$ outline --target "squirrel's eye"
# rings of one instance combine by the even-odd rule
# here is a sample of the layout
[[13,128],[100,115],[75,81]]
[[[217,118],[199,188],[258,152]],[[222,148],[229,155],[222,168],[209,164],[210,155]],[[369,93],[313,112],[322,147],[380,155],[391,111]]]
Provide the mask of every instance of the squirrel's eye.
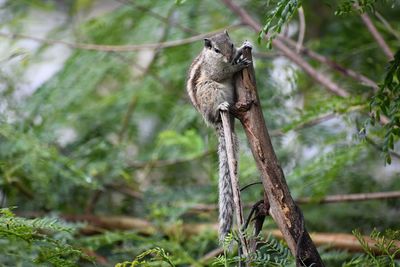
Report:
[[235,47],[233,46],[235,45],[231,44],[231,48]]
[[214,48],[214,50],[216,53],[220,53],[220,50],[216,48]]

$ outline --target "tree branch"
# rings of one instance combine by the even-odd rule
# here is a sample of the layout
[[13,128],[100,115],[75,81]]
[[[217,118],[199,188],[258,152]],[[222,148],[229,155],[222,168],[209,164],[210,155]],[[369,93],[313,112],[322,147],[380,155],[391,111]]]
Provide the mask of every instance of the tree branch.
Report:
[[321,199],[316,201],[311,198],[306,197],[300,198],[299,198],[295,201],[300,204],[309,204],[307,203],[324,204],[335,203],[346,202],[367,201],[372,200],[393,199],[400,198],[400,191],[392,191],[388,192],[381,192],[363,193],[353,194],[335,195],[327,196]]
[[306,24],[305,19],[304,10],[302,6],[301,5],[298,9],[299,19],[299,29],[298,40],[296,44],[296,52],[299,53],[301,48],[303,47],[304,37],[305,36]]
[[394,57],[393,53],[383,38],[374,25],[372,21],[366,12],[360,14],[362,20],[365,25],[370,32],[373,37],[378,44],[381,48],[389,60],[392,60]]
[[[272,42],[273,46],[279,50],[289,59],[304,70],[308,75],[323,86],[329,91],[334,94],[343,97],[349,97],[349,93],[331,80],[325,75],[321,73],[316,70],[296,53],[289,48],[279,39],[274,39]],[[247,12],[238,5],[231,0],[222,0],[228,8],[230,8],[233,12],[239,16],[243,24],[247,25],[251,28],[256,32],[260,32],[262,28],[260,24],[253,19]]]
[[[378,145],[373,139],[368,136],[365,136],[365,140],[375,148],[380,151],[383,152],[384,152],[383,147],[382,149],[382,145]],[[389,153],[392,157],[396,157],[394,158],[400,159],[400,154],[395,152],[396,151],[389,151]]]
[[[390,191],[386,192],[381,192],[361,193],[351,194],[329,195],[323,198],[318,200],[308,197],[300,197],[294,200],[298,204],[326,204],[348,202],[369,201],[374,200],[378,200],[395,199],[400,198],[400,191]],[[217,205],[213,204],[198,204],[187,210],[190,212],[209,212],[214,211],[218,209]],[[250,208],[254,205],[244,205],[245,208]]]
[[134,162],[130,164],[128,168],[134,168],[136,169],[150,167],[157,168],[168,167],[168,166],[180,164],[188,162],[207,157],[215,153],[215,150],[207,150],[197,155],[187,158],[174,159],[160,160],[152,160],[140,162]]
[[[81,233],[86,234],[92,234],[101,233],[105,230],[136,230],[139,234],[148,235],[154,234],[162,230],[157,228],[150,222],[139,218],[123,216],[105,215],[98,215],[66,214],[61,214],[60,217],[64,220],[72,222],[87,222],[88,224],[82,228]],[[340,233],[312,233],[311,236],[316,245],[323,246],[328,246],[332,249],[338,249],[347,250],[353,252],[364,252],[362,247],[354,236],[350,234]],[[216,223],[186,223],[182,225],[184,234],[188,236],[197,235],[205,231],[217,232],[218,226]],[[16,214],[23,217],[34,218],[46,215],[44,212],[32,212],[18,213]],[[265,236],[269,234],[277,238],[283,239],[282,233],[277,228],[266,231]],[[367,241],[370,248],[379,253],[376,246],[376,242],[367,236],[363,236],[363,239]],[[201,258],[205,261],[211,258],[216,254],[218,255],[218,250],[213,251],[209,253],[209,257],[205,257]],[[400,247],[400,241],[394,241],[395,246]],[[163,229],[167,231],[169,229]]]
[[106,52],[132,52],[141,50],[152,49],[160,49],[174,47],[189,44],[201,40],[210,35],[212,35],[222,31],[222,29],[218,29],[218,30],[202,34],[197,35],[184,39],[163,42],[157,43],[141,44],[137,45],[100,45],[96,44],[76,43],[66,41],[50,39],[40,38],[24,34],[10,33],[0,32],[0,36],[11,39],[27,39],[46,44],[51,45],[55,45],[60,44],[75,49],[90,50]]
[[[269,201],[270,208],[269,212],[281,231],[292,253],[296,257],[296,266],[308,266],[312,265],[318,267],[324,265],[319,255],[317,250],[304,226],[304,219],[300,210],[292,199],[282,170],[279,164],[270,139],[261,108],[257,90],[253,66],[251,65],[236,76],[237,110],[235,115],[241,122],[243,126],[257,166],[261,174],[261,178],[266,195]],[[244,49],[243,57],[251,61],[252,58],[250,49]],[[242,107],[248,107],[247,110]]]
[[390,33],[400,41],[400,33],[394,29],[393,28],[389,23],[379,12],[375,11],[374,13],[376,16],[383,24]]
[[[378,85],[373,81],[367,77],[351,69],[342,66],[336,62],[331,60],[324,56],[313,51],[303,46],[300,49],[301,54],[308,56],[313,59],[321,63],[326,65],[332,69],[336,71],[361,83],[362,84],[372,88],[376,91],[378,89]],[[297,43],[289,38],[280,35],[277,38],[283,41],[293,48],[297,47]]]
[[[145,6],[137,4],[135,1],[127,0],[116,0],[116,1],[126,5],[130,5],[141,11],[145,12],[151,16],[165,23],[169,23],[169,19],[153,11],[149,8]],[[178,28],[185,32],[193,34],[196,34],[196,31],[191,28],[189,28],[175,22],[174,22],[170,24],[172,25],[171,26]]]

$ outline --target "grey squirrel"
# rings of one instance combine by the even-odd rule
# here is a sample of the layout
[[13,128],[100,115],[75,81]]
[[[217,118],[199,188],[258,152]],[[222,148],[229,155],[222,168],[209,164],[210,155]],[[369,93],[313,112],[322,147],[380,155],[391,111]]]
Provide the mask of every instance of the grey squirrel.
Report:
[[[243,59],[242,54],[243,48],[252,46],[247,40],[240,48],[235,48],[229,36],[227,30],[211,37],[204,39],[204,47],[202,51],[194,60],[189,68],[186,86],[187,92],[193,105],[197,109],[204,119],[207,125],[215,128],[218,137],[219,177],[219,237],[221,242],[231,229],[233,220],[233,195],[228,163],[224,133],[220,116],[220,110],[229,111],[230,107],[235,103],[235,95],[233,75],[248,66],[251,62],[247,59]],[[231,125],[233,126],[233,117],[230,113]],[[234,150],[237,151],[237,145],[235,140]]]

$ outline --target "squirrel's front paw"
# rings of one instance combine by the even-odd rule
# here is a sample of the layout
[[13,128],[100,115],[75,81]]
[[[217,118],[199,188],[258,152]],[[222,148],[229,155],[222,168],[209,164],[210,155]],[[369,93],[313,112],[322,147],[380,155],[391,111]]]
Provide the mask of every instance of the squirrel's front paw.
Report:
[[230,106],[228,102],[224,101],[226,102],[221,102],[223,103],[219,104],[218,109],[221,111],[229,111],[229,106]]
[[244,48],[248,48],[252,49],[253,47],[253,46],[250,42],[246,40],[246,42],[245,40],[242,46]]
[[238,64],[244,67],[245,67],[249,66],[252,62],[251,60],[243,58],[242,56],[241,58],[239,58]]

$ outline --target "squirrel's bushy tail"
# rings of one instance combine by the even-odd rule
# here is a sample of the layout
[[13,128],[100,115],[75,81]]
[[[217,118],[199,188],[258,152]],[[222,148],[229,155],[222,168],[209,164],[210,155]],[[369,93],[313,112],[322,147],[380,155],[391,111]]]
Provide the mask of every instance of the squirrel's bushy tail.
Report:
[[[222,242],[231,229],[233,221],[233,209],[234,205],[232,187],[230,175],[229,170],[225,138],[223,129],[221,124],[216,127],[217,132],[219,145],[218,147],[219,167],[219,238],[221,242]],[[234,144],[237,142],[234,140]],[[235,147],[233,151],[236,151]]]

